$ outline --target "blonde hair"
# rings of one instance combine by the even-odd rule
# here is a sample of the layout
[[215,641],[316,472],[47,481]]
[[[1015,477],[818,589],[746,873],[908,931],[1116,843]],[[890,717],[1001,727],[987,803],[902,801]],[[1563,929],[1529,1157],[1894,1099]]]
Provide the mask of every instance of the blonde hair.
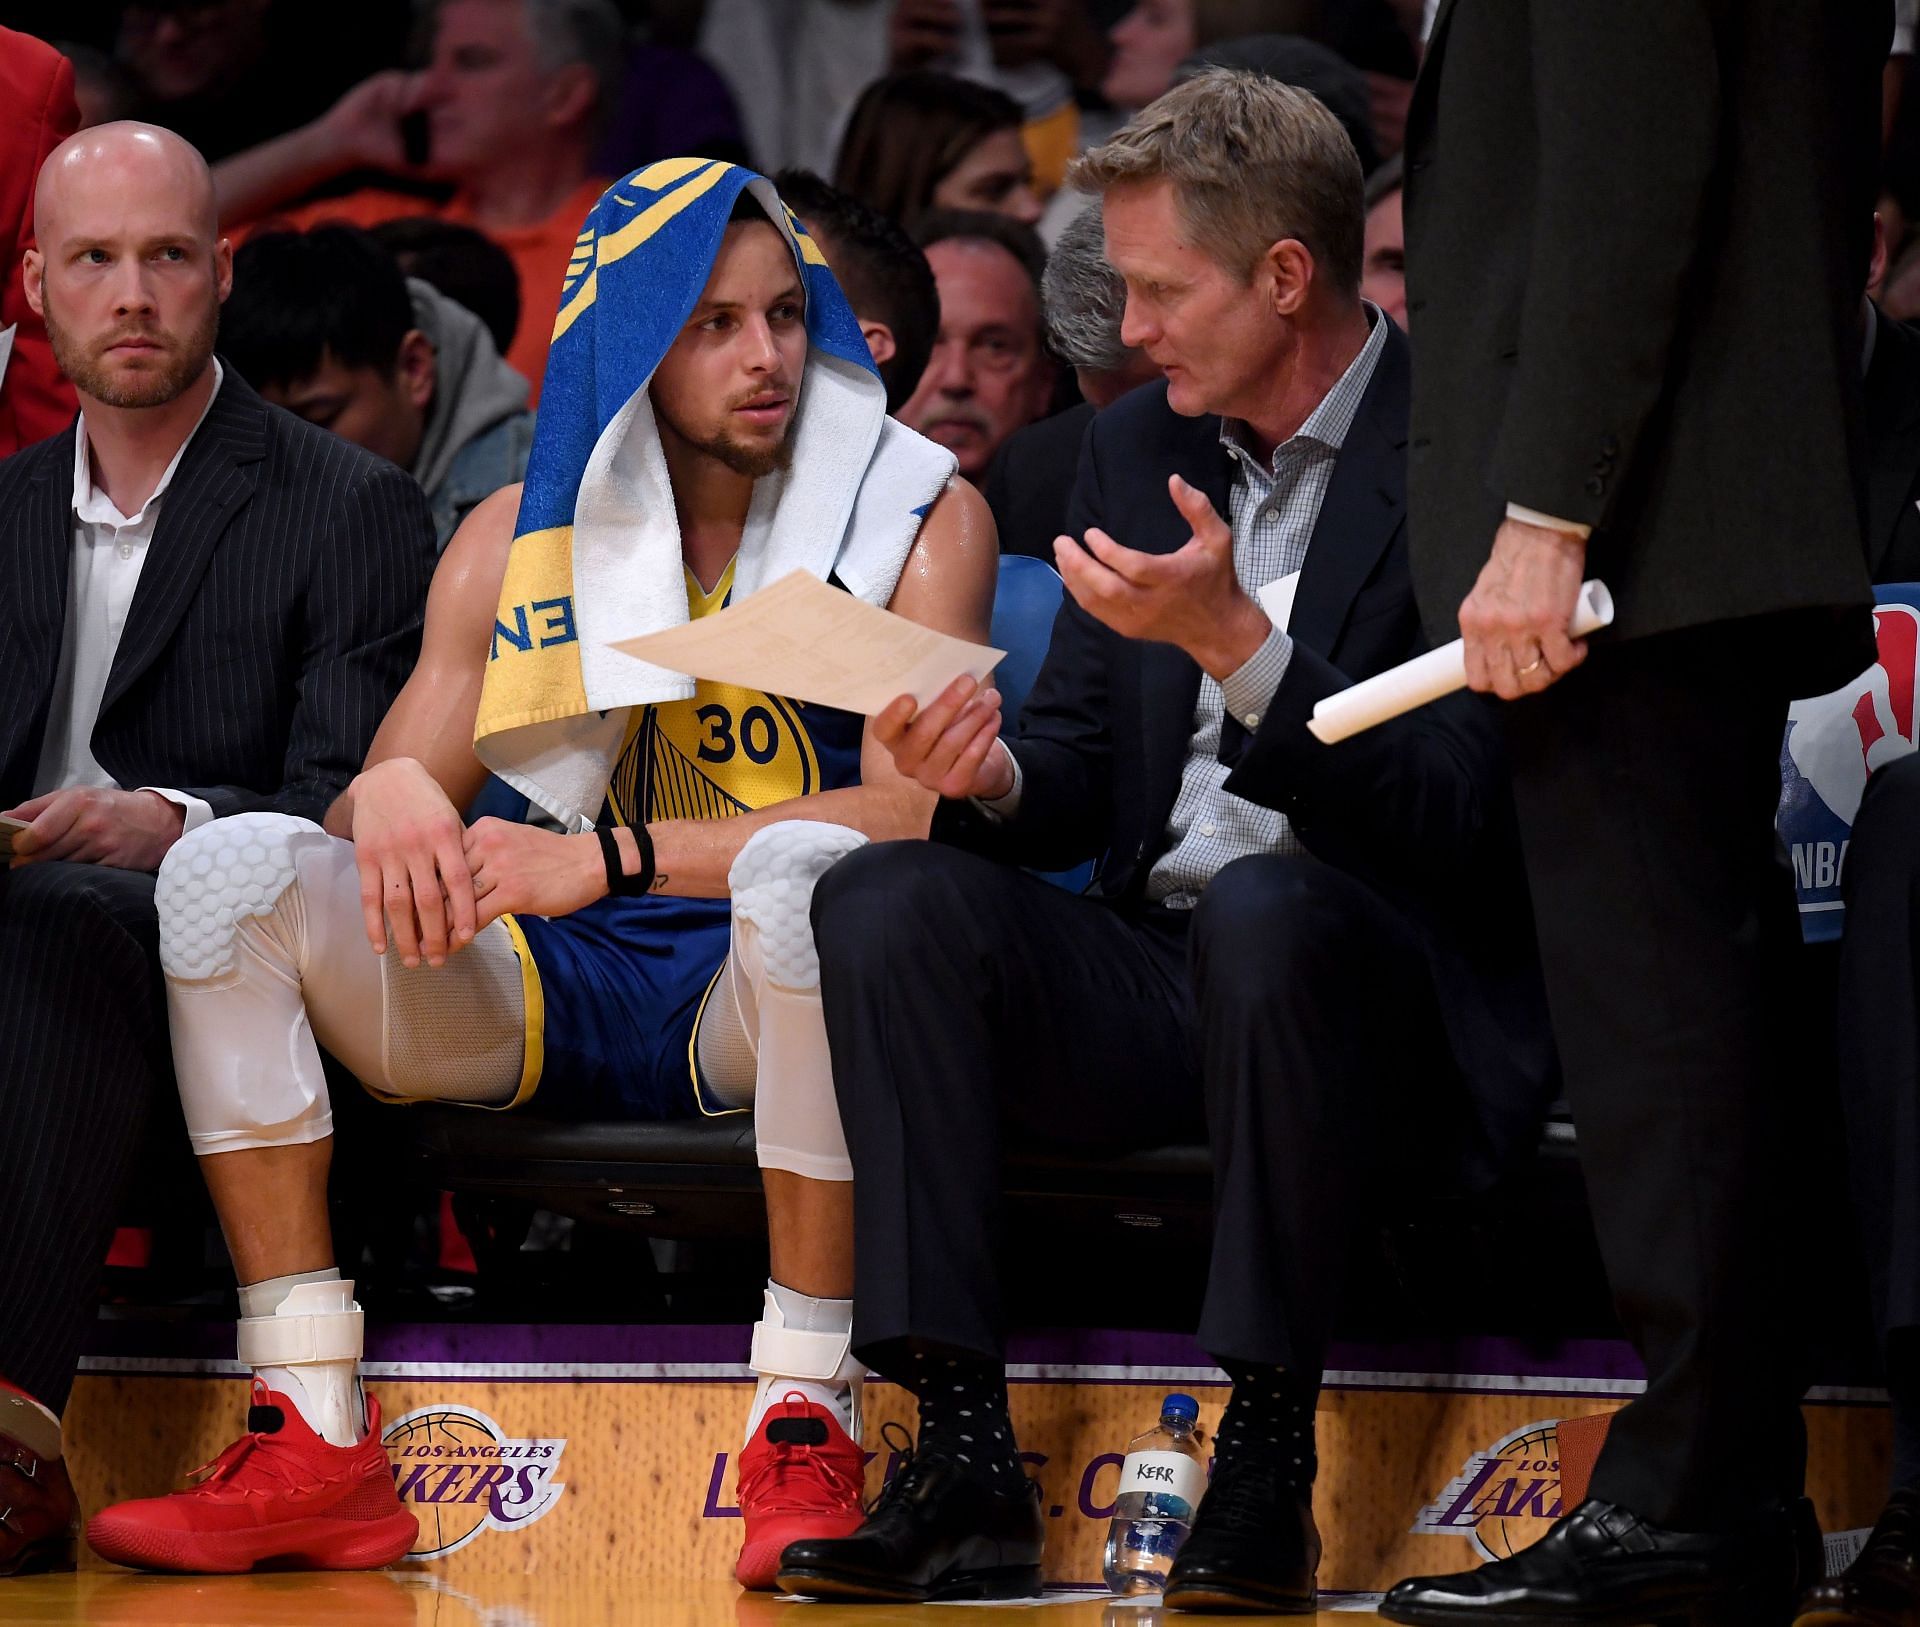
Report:
[[1171,182],[1182,221],[1198,245],[1229,272],[1246,279],[1275,242],[1293,238],[1306,245],[1322,275],[1340,293],[1357,294],[1361,276],[1364,238],[1363,175],[1353,143],[1332,113],[1312,94],[1253,72],[1215,68],[1178,85],[1140,112],[1110,141],[1080,157],[1068,173],[1069,184],[1100,194],[1122,184],[1166,179]]

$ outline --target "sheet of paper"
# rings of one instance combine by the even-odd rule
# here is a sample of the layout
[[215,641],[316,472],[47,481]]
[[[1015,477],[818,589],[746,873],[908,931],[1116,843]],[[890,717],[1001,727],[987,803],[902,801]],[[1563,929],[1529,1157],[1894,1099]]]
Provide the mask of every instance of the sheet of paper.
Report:
[[[1307,728],[1322,743],[1333,744],[1466,687],[1467,680],[1463,641],[1456,640],[1318,701]],[[1579,639],[1611,624],[1615,608],[1604,584],[1592,580],[1582,586],[1569,632]]]
[[953,638],[863,602],[804,571],[796,571],[721,611],[670,630],[614,643],[615,650],[675,672],[871,716],[905,693],[925,705],[961,674],[984,680],[1005,652]]
[[3,384],[18,324],[0,329],[0,384]]
[[11,857],[13,837],[15,833],[29,828],[27,822],[0,815],[0,863]]
[[1290,630],[1290,620],[1302,572],[1296,571],[1259,588],[1256,597],[1274,627],[1282,631]]

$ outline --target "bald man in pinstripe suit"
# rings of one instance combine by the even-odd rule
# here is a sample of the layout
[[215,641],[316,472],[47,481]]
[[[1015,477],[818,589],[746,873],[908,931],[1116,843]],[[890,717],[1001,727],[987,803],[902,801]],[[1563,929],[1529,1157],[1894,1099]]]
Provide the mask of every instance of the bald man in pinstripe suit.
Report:
[[57,1428],[118,1198],[151,1093],[171,1080],[157,946],[153,870],[182,833],[216,817],[265,808],[318,819],[354,773],[415,656],[435,537],[423,495],[402,471],[263,402],[212,355],[219,307],[232,278],[203,160],[175,135],[122,123],[83,132],[49,157],[35,194],[38,248],[25,256],[25,288],[82,403],[73,428],[0,464],[0,808],[21,823],[0,885],[0,1381],[0,1523],[0,1573],[63,1562],[71,1546],[59,1489]]

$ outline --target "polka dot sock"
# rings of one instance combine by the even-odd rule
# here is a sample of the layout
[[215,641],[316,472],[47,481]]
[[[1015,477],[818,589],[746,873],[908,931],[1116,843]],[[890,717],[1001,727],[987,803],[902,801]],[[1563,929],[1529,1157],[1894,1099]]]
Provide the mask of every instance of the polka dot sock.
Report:
[[1004,1367],[976,1359],[910,1349],[903,1360],[885,1369],[915,1395],[919,1405],[917,1454],[924,1457],[946,1457],[963,1465],[974,1475],[1003,1492],[1020,1489],[1026,1473],[1017,1453],[1009,1415]]
[[1309,1497],[1318,1467],[1313,1416],[1319,1384],[1279,1367],[1225,1362],[1221,1364],[1233,1382],[1233,1390],[1215,1438],[1216,1475],[1240,1459],[1262,1459],[1277,1467],[1279,1480],[1304,1498]]

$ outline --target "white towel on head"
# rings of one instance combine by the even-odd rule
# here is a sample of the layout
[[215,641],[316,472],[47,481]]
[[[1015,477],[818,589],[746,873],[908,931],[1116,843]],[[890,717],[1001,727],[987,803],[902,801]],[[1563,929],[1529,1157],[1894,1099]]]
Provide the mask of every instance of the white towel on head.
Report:
[[[613,642],[685,624],[689,616],[679,524],[651,401],[643,387],[614,418],[594,448],[576,509],[572,540],[573,600],[581,676],[592,711],[487,737],[476,749],[498,776],[575,831],[596,822],[626,732],[628,708],[692,698],[694,680],[612,650]],[[734,570],[736,600],[797,569],[838,582],[865,601],[883,607],[891,598],[925,515],[955,475],[955,455],[884,415],[884,392],[872,375],[817,351],[809,357],[794,426],[790,468],[757,481]]]

